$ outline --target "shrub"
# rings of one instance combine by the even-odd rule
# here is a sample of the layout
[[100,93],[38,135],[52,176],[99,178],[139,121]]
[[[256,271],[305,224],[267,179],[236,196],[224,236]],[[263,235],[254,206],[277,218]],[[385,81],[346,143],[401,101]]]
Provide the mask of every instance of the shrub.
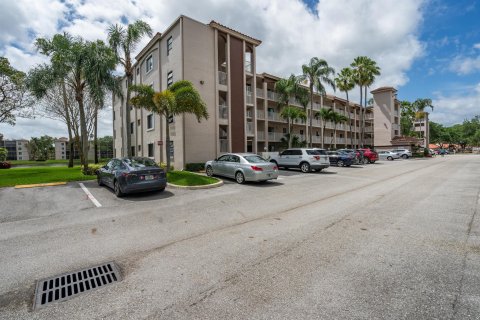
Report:
[[11,163],[9,162],[3,161],[1,162],[0,163],[0,169],[7,169],[11,168]]
[[204,171],[205,169],[205,163],[187,163],[185,167],[185,170],[193,172]]
[[83,166],[81,169],[83,174],[86,175],[96,175],[98,169],[99,169],[104,165],[102,164],[90,164],[87,169],[88,170],[83,170]]
[[[166,169],[167,165],[166,163],[162,162],[158,163],[157,163],[159,167],[163,168],[161,169]],[[169,171],[173,171],[174,170],[174,166],[172,165],[171,164],[170,169]]]
[[0,162],[5,162],[7,159],[8,151],[7,149],[2,147],[1,149],[0,147]]

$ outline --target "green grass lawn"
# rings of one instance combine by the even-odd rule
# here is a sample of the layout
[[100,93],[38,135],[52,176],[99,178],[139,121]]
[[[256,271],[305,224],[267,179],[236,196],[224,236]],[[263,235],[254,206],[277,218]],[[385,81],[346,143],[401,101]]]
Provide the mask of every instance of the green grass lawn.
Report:
[[[68,165],[68,159],[64,160],[48,160],[44,161],[24,160],[7,160],[8,163],[9,161],[12,165],[12,167],[20,165],[39,166],[57,165],[62,164]],[[74,159],[74,165],[80,165],[80,160],[78,159]],[[100,162],[105,162],[110,159],[99,159]],[[88,162],[93,164],[93,161]]]
[[186,171],[172,171],[168,172],[167,179],[168,182],[176,185],[185,186],[192,186],[207,185],[215,183],[219,181],[218,179],[205,176],[193,173]]
[[4,187],[27,184],[32,184],[54,182],[62,182],[88,180],[96,179],[96,176],[86,176],[82,174],[79,166],[71,168],[65,167],[40,167],[22,168],[0,169],[0,187]]

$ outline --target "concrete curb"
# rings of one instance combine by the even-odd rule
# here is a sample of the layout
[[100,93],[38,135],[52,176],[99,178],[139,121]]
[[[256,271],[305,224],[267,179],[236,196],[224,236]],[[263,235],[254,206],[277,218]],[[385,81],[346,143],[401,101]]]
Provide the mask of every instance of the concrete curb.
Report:
[[167,186],[170,188],[177,189],[192,190],[205,189],[209,189],[219,187],[223,185],[224,184],[222,180],[220,180],[216,183],[207,185],[191,186],[183,186],[172,184],[167,182]]
[[14,187],[15,189],[30,188],[39,187],[56,186],[65,185],[68,183],[66,182],[54,182],[52,183],[41,183],[37,184],[19,185],[15,185]]

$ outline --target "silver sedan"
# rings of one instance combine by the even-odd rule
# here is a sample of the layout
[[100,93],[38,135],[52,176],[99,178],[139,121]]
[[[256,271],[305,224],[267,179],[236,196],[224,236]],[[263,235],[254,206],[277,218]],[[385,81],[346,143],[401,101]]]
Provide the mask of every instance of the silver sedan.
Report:
[[380,160],[391,160],[391,161],[395,159],[399,159],[401,155],[395,152],[389,151],[379,151],[378,154]]
[[265,181],[278,178],[278,167],[273,163],[267,161],[261,157],[255,154],[243,153],[232,153],[223,155],[216,159],[206,162],[205,166],[206,172],[208,176],[218,175],[235,179],[237,183],[241,184],[247,181]]

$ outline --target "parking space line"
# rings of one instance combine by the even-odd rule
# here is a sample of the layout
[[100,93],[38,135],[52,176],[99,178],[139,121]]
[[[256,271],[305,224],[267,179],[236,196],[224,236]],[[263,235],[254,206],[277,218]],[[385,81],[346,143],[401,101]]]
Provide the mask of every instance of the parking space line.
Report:
[[83,190],[87,195],[87,196],[92,202],[96,207],[100,207],[102,206],[98,201],[90,192],[84,185],[83,183],[79,183],[79,184]]

